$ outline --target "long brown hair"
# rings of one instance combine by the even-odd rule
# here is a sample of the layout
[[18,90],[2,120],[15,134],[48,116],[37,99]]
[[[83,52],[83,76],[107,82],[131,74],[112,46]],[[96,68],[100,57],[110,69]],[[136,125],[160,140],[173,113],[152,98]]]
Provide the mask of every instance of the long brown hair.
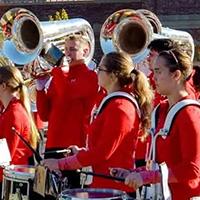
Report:
[[24,81],[21,73],[16,67],[8,65],[2,65],[4,66],[0,66],[0,80],[1,82],[5,82],[9,87],[12,93],[13,92],[18,92],[18,95],[20,100],[28,115],[31,129],[30,143],[33,148],[36,148],[37,142],[39,138],[39,134],[33,119],[31,112],[31,107],[28,93],[27,88],[24,83]]

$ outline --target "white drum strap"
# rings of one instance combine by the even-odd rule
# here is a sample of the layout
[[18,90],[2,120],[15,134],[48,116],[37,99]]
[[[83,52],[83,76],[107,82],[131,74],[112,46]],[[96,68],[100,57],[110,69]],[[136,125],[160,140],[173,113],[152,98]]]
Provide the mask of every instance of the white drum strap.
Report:
[[114,92],[106,96],[102,101],[96,111],[96,116],[100,113],[107,102],[113,98],[118,97],[124,97],[130,100],[135,106],[137,110],[137,112],[140,118],[141,114],[140,111],[139,106],[136,100],[133,96],[128,93],[119,91],[120,92]]
[[164,127],[158,132],[162,132],[159,134],[165,138],[168,134],[170,130],[173,120],[177,113],[183,108],[188,105],[195,105],[200,106],[200,103],[198,101],[190,99],[187,99],[183,100],[177,103],[172,107],[168,113],[166,118],[165,120]]
[[[200,103],[195,100],[189,99],[185,99],[175,104],[170,110],[167,115],[163,128],[161,128],[157,134],[155,134],[156,126],[157,118],[156,120],[157,115],[157,111],[159,107],[159,104],[153,111],[151,117],[151,128],[150,130],[152,138],[150,150],[149,154],[148,159],[153,161],[154,162],[155,162],[156,146],[156,140],[158,136],[163,136],[161,137],[166,138],[169,132],[176,115],[181,109],[188,105],[196,105],[200,107]],[[161,167],[162,179],[162,189],[166,188],[168,188],[168,172],[166,166],[165,167]],[[169,200],[171,199],[170,192],[169,190],[166,195],[166,189],[165,190],[163,194],[165,196],[162,198]],[[154,199],[158,199],[160,198],[156,198]],[[155,184],[154,187],[156,186]]]
[[156,125],[157,119],[156,118],[157,110],[159,109],[159,105],[154,109],[151,115],[151,127],[150,131],[152,138],[151,146],[150,148],[149,159],[154,160],[155,160],[155,145],[156,139],[159,135],[163,137],[165,139],[168,134],[172,125],[173,121],[175,117],[181,109],[185,107],[185,106],[192,105],[196,105],[200,107],[200,103],[198,101],[190,99],[186,99],[177,103],[171,108],[166,117],[163,128],[162,127],[156,135],[155,136]]

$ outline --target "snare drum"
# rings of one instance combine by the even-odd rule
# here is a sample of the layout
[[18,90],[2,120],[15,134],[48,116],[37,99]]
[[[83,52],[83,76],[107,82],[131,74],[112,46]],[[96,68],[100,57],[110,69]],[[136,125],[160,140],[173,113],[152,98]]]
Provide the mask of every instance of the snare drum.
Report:
[[3,176],[2,195],[2,199],[7,200],[17,199],[28,200],[29,198],[30,190],[32,190],[32,184],[35,174],[35,169],[33,166],[21,165],[13,165],[6,167],[3,171]]
[[91,188],[87,188],[85,189],[68,189],[63,191],[60,195],[59,200],[85,200],[83,199],[92,200],[123,200],[128,199],[126,193],[122,191],[118,190],[109,189]]

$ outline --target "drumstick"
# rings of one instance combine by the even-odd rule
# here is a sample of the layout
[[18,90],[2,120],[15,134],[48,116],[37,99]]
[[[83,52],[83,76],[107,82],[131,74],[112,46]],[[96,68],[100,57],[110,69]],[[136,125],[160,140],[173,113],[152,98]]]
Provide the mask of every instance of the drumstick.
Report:
[[39,164],[42,159],[38,152],[27,142],[15,128],[16,127],[12,127],[12,130],[24,143],[33,153],[35,155],[35,159],[36,159]]
[[118,181],[123,182],[126,180],[124,178],[120,177],[115,177],[108,175],[96,173],[91,172],[87,172],[79,170],[77,170],[77,172],[82,173],[88,175],[90,175],[100,177],[107,179],[115,180]]
[[62,153],[67,153],[68,154],[72,153],[71,149],[64,149],[60,150],[55,150],[44,152],[45,156],[47,154],[59,153],[57,154]]

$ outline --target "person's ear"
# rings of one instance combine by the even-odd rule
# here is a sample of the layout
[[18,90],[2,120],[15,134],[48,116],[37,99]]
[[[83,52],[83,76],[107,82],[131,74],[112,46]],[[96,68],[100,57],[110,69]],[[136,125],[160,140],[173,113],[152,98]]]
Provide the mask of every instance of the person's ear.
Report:
[[117,78],[116,74],[112,72],[111,71],[110,76],[111,80],[114,82]]
[[180,70],[176,70],[175,73],[174,71],[172,77],[176,80],[180,80],[181,76],[182,76],[182,74]]
[[84,57],[88,57],[89,53],[89,48],[84,48],[83,51],[83,55]]
[[7,85],[7,84],[3,82],[2,84],[1,84],[3,89],[6,89]]

